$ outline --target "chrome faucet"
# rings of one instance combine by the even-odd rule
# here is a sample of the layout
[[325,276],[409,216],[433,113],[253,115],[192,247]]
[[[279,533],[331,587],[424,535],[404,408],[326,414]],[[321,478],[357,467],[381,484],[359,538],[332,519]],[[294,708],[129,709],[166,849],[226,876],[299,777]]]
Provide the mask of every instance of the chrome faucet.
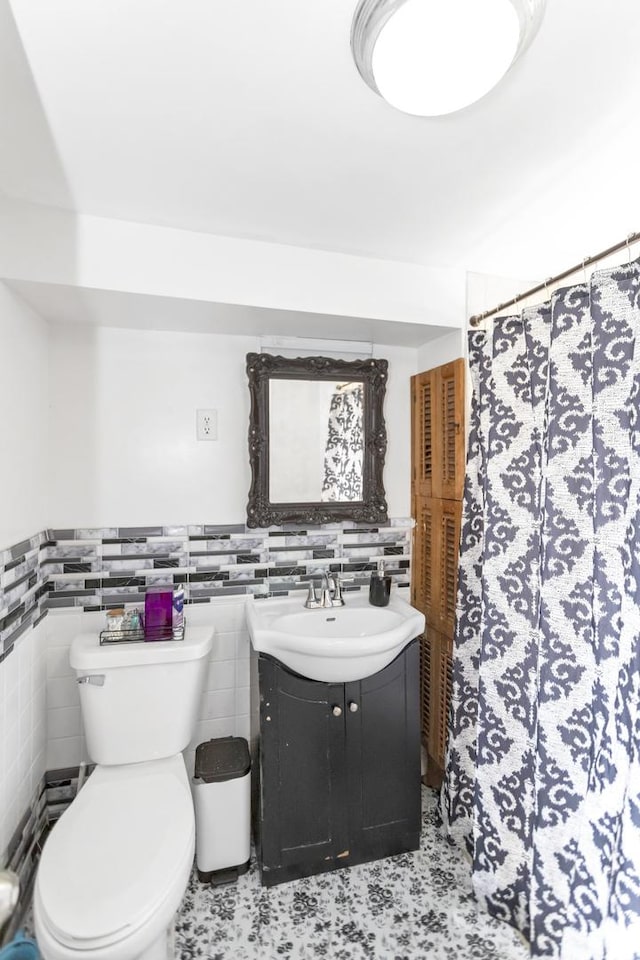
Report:
[[309,581],[309,590],[307,598],[304,605],[306,609],[328,608],[344,605],[344,599],[342,595],[342,589],[339,575],[334,576],[323,570],[320,586],[320,596],[317,595],[315,585],[313,581]]

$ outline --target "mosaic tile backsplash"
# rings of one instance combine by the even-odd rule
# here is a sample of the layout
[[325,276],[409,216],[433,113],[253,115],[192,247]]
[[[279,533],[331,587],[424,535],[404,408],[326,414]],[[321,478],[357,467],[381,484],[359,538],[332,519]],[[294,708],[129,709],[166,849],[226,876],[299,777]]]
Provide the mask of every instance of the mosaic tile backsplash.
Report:
[[48,538],[47,532],[41,532],[28,539],[0,552],[0,663],[12,651],[17,640],[31,627],[36,625],[46,614],[46,605],[48,589],[46,583],[47,573],[41,564],[42,549]]
[[217,597],[251,593],[259,597],[280,596],[307,589],[309,580],[318,580],[323,572],[340,573],[345,591],[364,589],[379,559],[384,559],[386,569],[398,586],[408,586],[410,574],[411,519],[394,519],[382,528],[347,523],[306,528],[284,527],[248,531],[244,525],[213,525],[49,529],[0,553],[0,661],[9,654],[20,635],[53,608],[77,608],[92,611],[129,604],[143,606],[146,587],[183,584],[186,603],[209,602]]

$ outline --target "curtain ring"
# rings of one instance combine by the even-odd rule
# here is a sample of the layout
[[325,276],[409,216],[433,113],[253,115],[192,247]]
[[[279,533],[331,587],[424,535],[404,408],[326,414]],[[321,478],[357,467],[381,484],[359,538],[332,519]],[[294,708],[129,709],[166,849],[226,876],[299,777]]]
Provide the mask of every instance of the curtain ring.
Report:
[[630,266],[631,262],[631,257],[630,242],[633,235],[633,233],[631,233],[627,235],[626,242],[628,257],[628,263]]
[[585,285],[588,285],[588,279],[587,274],[586,265],[589,259],[589,257],[585,257],[582,262],[583,277],[583,281]]

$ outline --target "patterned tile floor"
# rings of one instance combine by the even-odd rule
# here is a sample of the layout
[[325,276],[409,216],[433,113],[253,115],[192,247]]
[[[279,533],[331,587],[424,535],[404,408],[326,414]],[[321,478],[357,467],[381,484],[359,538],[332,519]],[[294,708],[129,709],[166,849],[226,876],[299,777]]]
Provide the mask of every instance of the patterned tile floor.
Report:
[[479,910],[472,893],[468,865],[456,849],[449,845],[438,830],[435,793],[423,788],[423,831],[420,851],[267,889],[261,887],[256,865],[234,885],[218,888],[200,884],[193,875],[177,920],[176,957],[180,960],[264,960],[322,958],[329,960],[528,960],[529,950],[517,931]]

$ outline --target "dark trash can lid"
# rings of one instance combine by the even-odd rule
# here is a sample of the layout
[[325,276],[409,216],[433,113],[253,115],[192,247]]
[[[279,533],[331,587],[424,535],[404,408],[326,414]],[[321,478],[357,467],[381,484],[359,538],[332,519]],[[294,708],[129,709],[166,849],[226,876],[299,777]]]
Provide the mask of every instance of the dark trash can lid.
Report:
[[250,771],[251,761],[246,739],[237,737],[224,737],[210,740],[202,743],[196,747],[194,779],[200,779],[206,783],[221,782],[245,776]]

